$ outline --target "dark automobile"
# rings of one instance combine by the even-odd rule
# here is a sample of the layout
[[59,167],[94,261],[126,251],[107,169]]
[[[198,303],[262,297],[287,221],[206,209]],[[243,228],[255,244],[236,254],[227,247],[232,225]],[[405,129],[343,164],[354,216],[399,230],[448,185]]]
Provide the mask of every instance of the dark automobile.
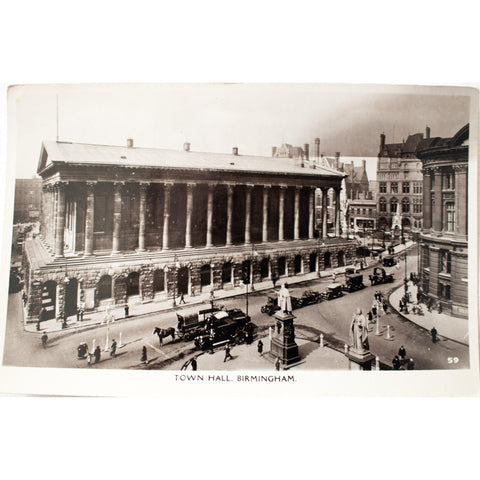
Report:
[[384,283],[389,283],[393,282],[394,278],[392,274],[386,274],[385,269],[384,269],[380,267],[375,267],[372,275],[368,275],[371,282],[371,285],[376,285]]
[[363,282],[363,275],[347,275],[346,278],[346,283],[342,286],[343,290],[350,292],[356,291],[364,288],[365,286]]
[[269,296],[268,299],[267,304],[262,306],[261,308],[261,312],[267,314],[271,316],[277,311],[281,308],[278,306],[278,302],[276,298],[272,297]]
[[318,303],[321,299],[321,295],[319,292],[311,290],[307,290],[303,292],[301,300],[302,300],[302,306],[304,306]]
[[294,310],[302,307],[303,305],[303,300],[302,298],[294,297],[289,297],[291,298],[292,310]]
[[391,267],[396,265],[396,259],[392,256],[387,256],[383,258],[383,266],[387,267]]
[[327,300],[331,300],[335,298],[340,297],[343,295],[343,289],[341,284],[337,283],[333,283],[329,285],[328,285],[327,289],[323,294],[324,299]]

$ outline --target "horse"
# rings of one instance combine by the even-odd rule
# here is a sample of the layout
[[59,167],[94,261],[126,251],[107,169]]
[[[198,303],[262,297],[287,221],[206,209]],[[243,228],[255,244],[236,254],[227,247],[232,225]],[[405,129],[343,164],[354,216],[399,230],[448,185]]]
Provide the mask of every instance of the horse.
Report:
[[170,336],[172,337],[172,343],[176,342],[175,341],[175,329],[174,327],[170,327],[166,329],[158,328],[160,327],[155,327],[153,334],[157,334],[159,339],[159,344],[163,346],[163,338]]

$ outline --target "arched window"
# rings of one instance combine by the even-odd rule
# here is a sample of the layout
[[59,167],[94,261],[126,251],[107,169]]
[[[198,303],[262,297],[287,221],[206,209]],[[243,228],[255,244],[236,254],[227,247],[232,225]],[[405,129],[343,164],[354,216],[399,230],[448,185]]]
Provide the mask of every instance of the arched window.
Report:
[[211,281],[211,268],[209,264],[204,264],[201,268],[200,273],[200,277],[201,285],[202,287],[210,285]]
[[390,202],[390,210],[392,214],[394,214],[398,212],[398,201],[396,198],[392,198]]
[[269,259],[267,258],[263,258],[260,263],[261,278],[268,278],[269,274]]
[[99,280],[97,286],[97,299],[100,300],[107,299],[112,297],[112,277],[108,275],[103,275]]
[[286,274],[286,258],[284,257],[280,257],[278,260],[278,272],[279,276],[287,275]]
[[379,211],[382,212],[387,212],[387,203],[385,198],[383,196],[379,201]]
[[324,269],[331,268],[331,256],[330,252],[326,252],[324,255]]
[[165,290],[165,280],[164,282],[165,277],[164,270],[162,269],[157,269],[156,271],[155,269],[153,281],[154,292],[161,292]]

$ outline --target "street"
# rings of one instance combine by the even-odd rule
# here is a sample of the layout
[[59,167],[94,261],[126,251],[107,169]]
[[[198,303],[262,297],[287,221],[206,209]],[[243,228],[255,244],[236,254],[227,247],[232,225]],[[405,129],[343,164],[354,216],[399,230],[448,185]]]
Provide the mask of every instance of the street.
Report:
[[[4,358],[4,365],[47,367],[121,369],[164,368],[174,361],[182,358],[189,359],[195,351],[194,342],[171,341],[171,337],[165,338],[161,347],[158,338],[153,332],[155,327],[165,328],[177,326],[177,319],[173,312],[152,314],[81,331],[51,333],[45,349],[41,342],[41,333],[24,332],[20,293],[9,295],[9,301]],[[370,350],[385,364],[390,365],[400,346],[404,344],[408,358],[414,358],[415,369],[438,369],[469,368],[468,346],[440,337],[437,343],[433,344],[429,332],[405,319],[390,308],[388,315],[379,315],[379,336],[375,335],[377,328],[375,324],[371,325],[369,335]],[[404,261],[399,269],[386,269],[395,276],[394,283],[371,287],[368,278],[373,269],[369,268],[361,272],[366,288],[352,293],[346,293],[339,298],[304,307],[294,311],[297,337],[318,343],[319,335],[323,332],[326,342],[340,350],[347,341],[352,314],[360,307],[365,315],[371,309],[375,291],[380,291],[386,299],[392,291],[402,285],[404,276]],[[268,335],[268,327],[274,325],[274,318],[260,312],[261,306],[265,304],[268,296],[275,295],[273,288],[266,291],[249,293],[249,314],[257,328],[257,337]],[[85,341],[92,352],[94,343],[102,348],[101,361],[89,367],[86,359],[77,359],[77,346]],[[332,279],[324,278],[297,284],[290,288],[291,296],[301,296],[305,289],[323,291]],[[220,302],[228,308],[239,308],[245,311],[245,295],[224,299]],[[407,272],[416,271],[417,260],[416,249],[411,249],[408,255]],[[118,345],[116,358],[111,358],[108,349],[114,338]],[[148,364],[141,364],[142,349],[145,345],[147,352]],[[193,313],[203,307],[186,305],[182,310]],[[337,282],[343,283],[344,279],[343,274],[337,278]],[[390,339],[387,339],[387,324],[389,328]]]

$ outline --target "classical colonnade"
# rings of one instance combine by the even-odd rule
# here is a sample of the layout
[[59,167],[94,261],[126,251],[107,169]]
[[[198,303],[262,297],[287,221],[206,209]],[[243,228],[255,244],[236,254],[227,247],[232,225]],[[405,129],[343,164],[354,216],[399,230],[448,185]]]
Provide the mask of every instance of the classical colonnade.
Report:
[[[262,202],[261,219],[261,242],[299,240],[301,236],[301,229],[306,230],[309,239],[314,239],[315,213],[315,187],[309,187],[286,185],[260,185]],[[77,209],[70,209],[68,202],[73,190],[82,192],[85,213],[83,235],[83,254],[86,258],[94,254],[95,197],[97,182],[70,182],[58,181],[43,186],[44,198],[43,207],[46,211],[44,234],[48,244],[52,246],[56,258],[64,257],[65,250],[65,230],[69,222],[75,223],[75,216],[69,217]],[[146,252],[147,216],[147,193],[151,186],[160,184],[163,189],[163,216],[161,250],[166,251],[176,247],[171,242],[170,227],[173,217],[177,212],[172,206],[172,190],[174,186],[183,185],[186,190],[185,208],[184,249],[191,249],[194,245],[192,240],[195,223],[194,211],[198,211],[198,206],[194,209],[196,182],[147,182],[141,181],[134,184],[138,190],[138,252]],[[200,208],[206,217],[205,241],[203,247],[210,248],[214,247],[213,234],[213,222],[214,209],[219,208],[215,196],[215,187],[223,185],[226,189],[226,222],[225,247],[235,244],[233,236],[235,210],[234,193],[235,188],[241,185],[244,189],[244,197],[242,201],[244,205],[244,222],[242,236],[245,244],[252,244],[252,195],[255,185],[242,183],[216,183],[206,183],[207,190],[206,201]],[[126,182],[101,182],[113,186],[113,197],[112,208],[104,214],[112,216],[111,249],[112,256],[121,252],[122,218],[122,191]],[[321,187],[322,193],[322,231],[318,233],[324,238],[327,236],[327,192],[332,187],[335,193],[335,235],[340,237],[340,186],[325,186]],[[278,234],[275,239],[269,238],[269,197],[272,187],[278,187]],[[293,188],[293,218],[286,218],[286,188]],[[308,214],[301,218],[301,192],[303,188],[308,198]],[[285,238],[285,222],[293,222],[293,238]],[[308,221],[308,230],[300,224]]]

